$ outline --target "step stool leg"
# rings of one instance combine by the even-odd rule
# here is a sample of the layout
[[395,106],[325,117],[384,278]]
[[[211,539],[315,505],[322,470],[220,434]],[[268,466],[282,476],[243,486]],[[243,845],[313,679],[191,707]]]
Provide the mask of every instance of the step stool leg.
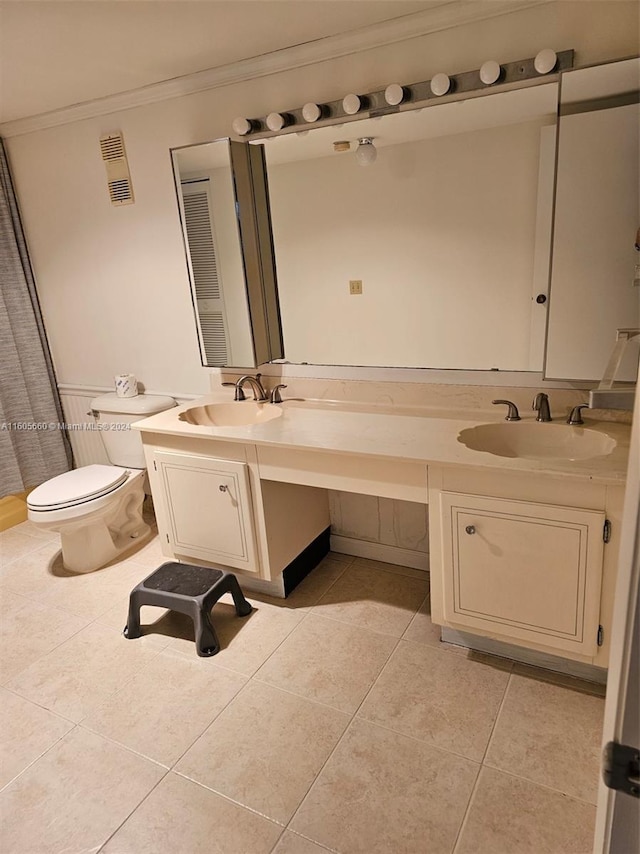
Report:
[[247,616],[252,612],[253,608],[244,596],[237,580],[234,576],[229,576],[228,579],[229,589],[232,595],[237,615],[240,616]]
[[141,637],[142,635],[140,623],[140,608],[141,604],[136,589],[130,593],[130,598],[127,624],[124,629],[123,633],[126,638],[133,639]]
[[198,655],[202,657],[206,657],[214,655],[220,650],[220,645],[214,628],[210,618],[209,614],[198,608],[193,616],[196,650]]

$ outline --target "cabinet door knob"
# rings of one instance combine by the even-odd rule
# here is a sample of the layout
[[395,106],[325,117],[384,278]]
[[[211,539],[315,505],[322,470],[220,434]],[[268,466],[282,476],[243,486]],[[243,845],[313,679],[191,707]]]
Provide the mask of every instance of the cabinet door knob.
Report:
[[223,484],[219,485],[219,491],[223,492],[227,492],[228,490],[228,486]]
[[476,531],[475,526],[471,525],[467,525],[469,526],[466,526],[465,530],[467,534],[472,535],[476,533]]

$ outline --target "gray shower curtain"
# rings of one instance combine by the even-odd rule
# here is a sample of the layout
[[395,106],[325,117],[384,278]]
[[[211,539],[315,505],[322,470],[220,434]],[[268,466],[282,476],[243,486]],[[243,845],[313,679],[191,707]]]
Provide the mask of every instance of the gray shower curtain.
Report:
[[69,469],[72,461],[70,447],[66,435],[59,425],[64,421],[30,263],[4,147],[0,139],[0,498],[35,486]]

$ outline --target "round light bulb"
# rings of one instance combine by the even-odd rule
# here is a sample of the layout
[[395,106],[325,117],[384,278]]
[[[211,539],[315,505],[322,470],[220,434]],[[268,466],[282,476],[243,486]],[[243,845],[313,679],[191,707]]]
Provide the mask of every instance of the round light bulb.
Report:
[[482,83],[486,85],[494,84],[500,77],[502,69],[498,62],[490,60],[483,63],[480,69],[479,75]]
[[347,115],[353,115],[358,113],[363,105],[360,97],[354,93],[350,93],[344,97],[342,104],[343,110]]
[[250,121],[243,117],[238,117],[233,120],[232,124],[232,128],[235,134],[242,136],[246,135],[250,133],[252,129],[252,125]]
[[557,62],[557,53],[551,49],[542,49],[536,56],[534,60],[534,66],[536,71],[540,74],[547,74],[554,70]]
[[368,137],[358,139],[358,147],[355,154],[358,164],[362,166],[371,165],[377,159],[377,150],[373,142],[373,138]]
[[302,114],[305,121],[309,123],[312,123],[318,120],[321,116],[321,109],[318,104],[310,102],[304,105],[302,109]]
[[439,73],[434,76],[430,82],[430,87],[433,94],[437,96],[445,95],[451,87],[451,81],[448,75],[443,73]]
[[406,92],[404,88],[398,84],[391,84],[386,87],[384,96],[387,103],[392,106],[399,105],[404,100]]
[[285,117],[281,113],[272,112],[267,116],[266,123],[269,130],[274,131],[278,131],[284,128],[286,123]]

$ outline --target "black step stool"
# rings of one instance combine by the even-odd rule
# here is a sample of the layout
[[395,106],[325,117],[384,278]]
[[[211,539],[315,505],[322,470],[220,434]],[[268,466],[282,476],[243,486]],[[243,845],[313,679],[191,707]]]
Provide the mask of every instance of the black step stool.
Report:
[[193,620],[197,655],[204,657],[215,655],[221,648],[209,614],[214,605],[225,592],[231,593],[238,616],[248,616],[253,609],[243,595],[235,575],[219,569],[167,561],[133,589],[130,595],[128,621],[123,633],[129,639],[139,638],[142,634],[140,623],[140,606],[145,605],[164,607],[188,615]]

